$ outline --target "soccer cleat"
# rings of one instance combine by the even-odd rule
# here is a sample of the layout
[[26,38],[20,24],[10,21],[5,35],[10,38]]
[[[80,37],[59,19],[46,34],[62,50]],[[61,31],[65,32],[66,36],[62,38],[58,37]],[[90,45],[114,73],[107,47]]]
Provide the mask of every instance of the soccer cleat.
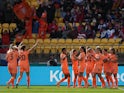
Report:
[[60,83],[59,82],[56,84],[58,88],[59,86],[60,88]]
[[8,90],[10,85],[8,82],[7,85]]
[[16,85],[16,88],[18,88],[18,82]]

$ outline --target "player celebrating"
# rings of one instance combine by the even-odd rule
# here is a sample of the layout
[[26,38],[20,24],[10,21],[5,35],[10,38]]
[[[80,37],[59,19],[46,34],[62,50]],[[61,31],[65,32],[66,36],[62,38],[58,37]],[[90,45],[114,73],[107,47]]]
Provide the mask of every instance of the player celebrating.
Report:
[[101,76],[103,64],[103,60],[101,52],[102,52],[100,48],[98,46],[96,49],[96,54],[92,57],[94,57],[96,61],[93,69],[93,87],[96,88],[96,76],[97,74],[102,84],[102,86],[100,87],[104,88],[105,86],[105,82],[102,76]]
[[23,47],[22,45],[19,51],[19,59],[20,57],[19,61],[20,71],[20,75],[17,80],[16,84],[16,88],[17,88],[20,81],[23,75],[24,70],[25,71],[27,76],[27,86],[29,89],[30,83],[30,75],[29,77],[30,72],[29,74],[30,70],[29,61],[28,56],[32,49],[33,49],[37,46],[38,42],[38,40],[33,47],[27,50],[26,51],[26,46],[23,45]]
[[74,74],[74,82],[73,86],[75,89],[76,85],[76,82],[78,74],[78,63],[79,59],[77,57],[77,51],[74,49],[71,51],[72,53],[70,56],[72,63],[72,67]]
[[81,87],[81,83],[83,79],[85,83],[85,85],[84,87],[86,87],[88,86],[88,83],[86,79],[83,75],[83,74],[85,70],[85,65],[86,67],[85,63],[85,59],[86,51],[85,47],[81,46],[83,47],[80,47],[80,53],[78,57],[79,59],[79,73],[78,77],[79,75],[78,80],[78,87]]
[[86,59],[86,79],[88,83],[88,79],[90,74],[92,75],[93,67],[94,69],[94,64],[93,59],[94,59],[92,55],[93,55],[93,50],[91,48],[87,48]]
[[8,63],[8,70],[11,75],[11,77],[9,81],[7,83],[7,88],[9,88],[9,85],[12,84],[12,88],[14,88],[14,81],[16,77],[17,71],[17,64],[18,54],[18,50],[17,52],[18,48],[15,46],[10,45],[10,47],[7,53],[6,58],[6,59]]
[[60,85],[60,83],[67,79],[68,85],[69,88],[70,86],[70,73],[68,67],[67,55],[66,48],[63,48],[62,51],[61,55],[60,53],[60,58],[61,66],[63,73],[65,77],[60,80],[57,84],[58,88]]
[[113,74],[115,81],[115,88],[118,88],[118,81],[117,77],[118,69],[118,64],[117,59],[118,61],[117,55],[115,53],[115,49],[113,48],[110,49],[109,60],[110,64],[112,68],[111,69],[111,73]]
[[[111,87],[115,86],[114,85],[113,80],[111,76],[110,70],[111,66],[108,58],[109,58],[109,53],[108,55],[107,49],[103,49],[102,54],[103,52],[103,56],[104,68],[104,73],[109,87]],[[110,84],[111,81],[112,85],[112,86]]]

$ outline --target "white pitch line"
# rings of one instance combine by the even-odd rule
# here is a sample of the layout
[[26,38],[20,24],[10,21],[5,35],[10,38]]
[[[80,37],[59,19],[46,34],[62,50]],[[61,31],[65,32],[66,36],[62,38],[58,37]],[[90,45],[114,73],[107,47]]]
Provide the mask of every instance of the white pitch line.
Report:
[[123,90],[124,92],[124,88],[122,88],[118,87],[119,90]]

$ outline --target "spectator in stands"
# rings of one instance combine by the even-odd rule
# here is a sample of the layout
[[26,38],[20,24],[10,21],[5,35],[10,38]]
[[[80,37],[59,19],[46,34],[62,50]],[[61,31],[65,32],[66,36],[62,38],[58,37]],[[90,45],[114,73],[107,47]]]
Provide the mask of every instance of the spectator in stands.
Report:
[[4,12],[0,6],[0,23],[3,23],[5,20],[4,16]]
[[57,66],[57,58],[56,60],[55,55],[51,55],[47,63],[48,66]]
[[46,21],[47,15],[47,13],[45,12],[43,13],[42,14],[42,15],[40,19],[39,20],[39,24],[38,37],[39,38],[45,39],[46,37],[46,33],[48,25]]
[[10,36],[8,31],[6,30],[0,34],[2,34],[2,45],[9,45],[10,43]]
[[86,38],[94,38],[95,34],[94,36],[94,32],[90,25],[89,24],[85,26],[86,36]]
[[98,32],[100,32],[101,34],[102,28],[106,28],[107,26],[102,18],[99,22],[98,27]]
[[57,38],[62,38],[62,35],[63,29],[60,25],[58,28],[58,31],[56,32]]
[[52,0],[49,0],[48,3],[46,10],[47,12],[47,22],[50,23],[54,20],[55,16],[55,8],[53,2],[52,4]]
[[50,38],[57,38],[57,35],[55,30],[53,29],[51,29]]
[[72,20],[71,13],[68,11],[67,10],[65,17],[64,18],[64,22],[69,21],[67,22],[72,22]]
[[107,36],[105,37],[110,38],[114,38],[115,30],[112,25],[111,23],[110,23],[107,30],[106,34]]
[[48,33],[52,33],[50,32],[54,29],[56,32],[58,30],[58,26],[55,19],[54,21],[53,19],[52,24],[51,22],[48,26]]

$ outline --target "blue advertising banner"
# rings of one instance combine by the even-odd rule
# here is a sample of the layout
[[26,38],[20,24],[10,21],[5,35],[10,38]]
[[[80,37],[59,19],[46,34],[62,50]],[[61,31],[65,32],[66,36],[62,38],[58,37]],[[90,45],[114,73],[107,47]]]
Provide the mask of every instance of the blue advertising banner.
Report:
[[[61,70],[61,67],[59,66],[54,67],[46,66],[31,66],[30,69],[31,85],[56,85],[56,84],[59,80],[63,78],[63,74]],[[10,77],[10,73],[9,75],[8,70],[6,66],[0,66],[0,85],[6,85],[6,83],[9,79]],[[119,85],[124,85],[124,66],[119,66],[119,70],[118,77]],[[26,74],[24,74],[22,79],[20,83],[20,85],[26,85]],[[73,85],[73,79],[74,77],[73,72],[71,67],[69,67],[70,72],[71,76],[71,85]],[[89,79],[89,83],[92,84],[92,78],[90,75]],[[100,81],[101,80],[97,79],[97,85],[101,85]],[[67,85],[67,82],[65,81],[60,85]],[[19,74],[19,72],[17,75],[18,78]],[[105,77],[104,75],[103,73],[103,77]],[[82,81],[82,85],[84,84]]]

